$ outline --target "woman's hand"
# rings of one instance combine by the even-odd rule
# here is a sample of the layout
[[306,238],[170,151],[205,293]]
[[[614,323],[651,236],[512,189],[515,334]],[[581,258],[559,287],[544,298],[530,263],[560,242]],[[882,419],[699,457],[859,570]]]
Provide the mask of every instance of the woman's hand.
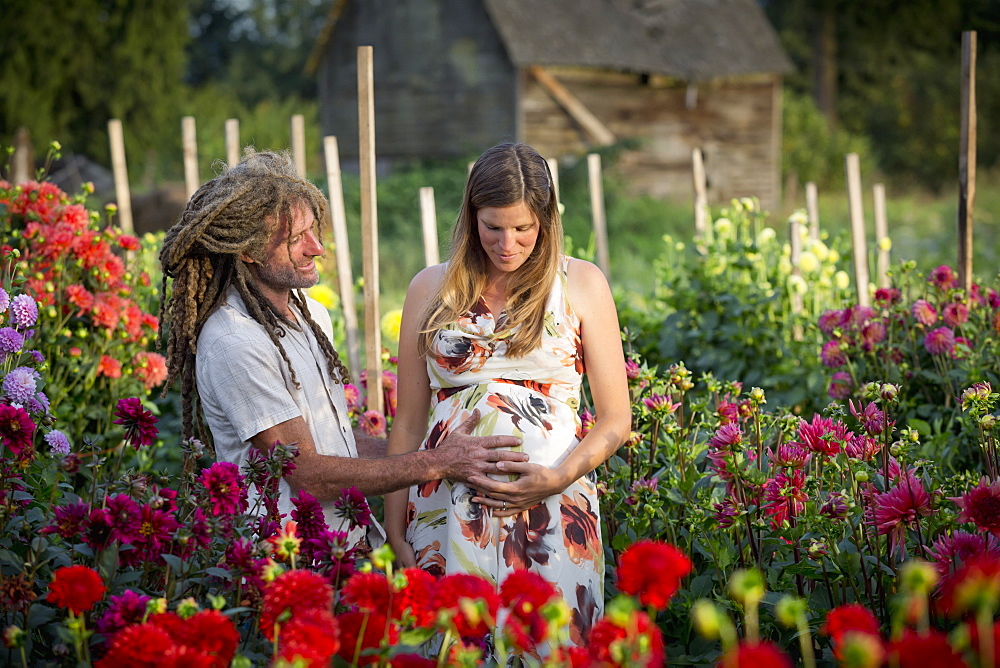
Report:
[[550,496],[560,493],[566,489],[572,481],[567,481],[559,471],[537,464],[527,462],[497,461],[497,468],[504,473],[518,475],[517,481],[509,482],[501,482],[488,477],[474,476],[469,479],[469,484],[479,492],[472,500],[492,509],[494,517],[510,517],[537,505]]
[[399,569],[408,568],[417,568],[415,553],[411,545],[404,540],[398,541],[389,540],[390,545],[395,555],[395,563]]

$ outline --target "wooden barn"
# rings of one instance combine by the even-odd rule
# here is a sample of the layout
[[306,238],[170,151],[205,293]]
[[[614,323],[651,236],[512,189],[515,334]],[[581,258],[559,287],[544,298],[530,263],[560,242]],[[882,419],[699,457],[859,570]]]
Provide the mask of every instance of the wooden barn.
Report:
[[618,167],[636,191],[669,198],[690,198],[692,148],[703,148],[710,203],[727,202],[731,197],[758,196],[765,207],[776,207],[780,195],[781,77],[792,68],[771,25],[755,0],[335,0],[309,65],[318,77],[322,132],[337,136],[345,160],[357,156],[357,46],[373,45],[376,117],[376,150],[381,160],[472,155],[500,141],[515,139],[531,143],[546,157],[573,158],[599,146],[627,140]]

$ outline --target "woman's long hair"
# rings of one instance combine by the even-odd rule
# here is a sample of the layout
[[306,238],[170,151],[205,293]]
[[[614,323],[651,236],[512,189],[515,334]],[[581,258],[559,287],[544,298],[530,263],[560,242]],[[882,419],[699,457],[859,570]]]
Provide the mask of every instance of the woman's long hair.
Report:
[[553,180],[546,161],[529,145],[521,143],[505,143],[490,148],[480,156],[471,170],[459,214],[452,232],[450,257],[441,287],[423,315],[418,345],[421,355],[427,356],[437,332],[470,311],[482,295],[486,285],[490,260],[482,246],[479,235],[477,213],[484,207],[506,207],[524,203],[539,222],[539,233],[534,249],[523,265],[509,275],[506,296],[507,328],[511,333],[507,341],[507,355],[520,358],[539,345],[543,331],[545,306],[556,274],[563,241],[563,232]]

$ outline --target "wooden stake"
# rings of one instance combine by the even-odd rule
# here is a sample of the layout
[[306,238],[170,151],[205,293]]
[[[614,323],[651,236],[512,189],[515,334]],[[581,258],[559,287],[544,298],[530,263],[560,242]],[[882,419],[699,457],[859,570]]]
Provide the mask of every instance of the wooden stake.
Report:
[[357,48],[358,60],[359,148],[360,154],[362,241],[363,252],[367,383],[367,395],[368,409],[383,412],[382,380],[381,375],[381,342],[379,300],[378,222],[377,216],[373,66],[373,47],[361,46]]
[[868,262],[862,196],[862,191],[859,156],[855,152],[846,155],[846,172],[851,223],[852,239],[856,286],[858,302],[860,306],[870,306]]
[[108,123],[111,154],[118,211],[118,225],[125,234],[134,235],[130,193],[124,145],[123,130],[120,119],[111,119]]
[[16,130],[14,141],[14,152],[11,161],[11,178],[14,185],[34,179],[34,153],[31,141],[30,132],[26,127],[22,126]]
[[702,151],[698,146],[692,149],[692,172],[694,196],[695,235],[704,239],[709,233],[707,194],[707,184]]
[[560,195],[559,167],[557,158],[547,158],[546,162],[551,173],[557,204],[561,202]]
[[225,121],[225,134],[227,158],[227,162],[230,167],[234,166],[239,163],[240,159],[239,119],[232,118]]
[[806,187],[806,205],[807,215],[810,227],[810,233],[811,239],[818,241],[820,237],[818,206],[818,194],[815,182],[807,182]]
[[196,123],[194,116],[184,116],[182,120],[182,141],[186,194],[189,199],[200,185],[197,156]]
[[[797,213],[789,218],[789,232],[791,272],[793,276],[801,277],[802,273],[799,265],[802,251],[802,230]],[[794,286],[798,282],[792,282],[791,303],[793,313],[798,314],[803,311],[803,297]],[[793,340],[803,340],[803,327],[797,322],[793,327]]]
[[597,257],[597,264],[610,282],[609,254],[605,208],[602,179],[601,158],[599,154],[591,153],[587,157],[590,199]]
[[291,144],[294,164],[297,172],[300,178],[306,179],[306,156],[304,126],[304,116],[300,114],[296,114],[291,117]]
[[877,270],[879,287],[886,288],[890,287],[891,282],[888,275],[890,260],[890,240],[888,231],[885,189],[884,184],[874,184],[873,189],[876,246],[877,250]]
[[421,187],[419,193],[425,262],[425,266],[429,267],[440,263],[439,254],[435,199],[433,187]]
[[349,247],[338,144],[335,136],[326,136],[324,140],[324,150],[330,198],[330,212],[335,250],[339,294],[344,318],[349,368],[353,374],[359,374],[361,368],[358,319],[356,309],[353,278]]
[[[801,276],[802,272],[799,266],[802,250],[802,233],[800,224],[797,215],[793,215],[789,219],[790,262],[792,268],[791,273],[797,276]],[[792,303],[793,311],[797,313],[801,311],[802,307],[801,295],[796,295],[800,298],[797,300],[793,297]]]
[[977,138],[976,89],[975,81],[977,40],[977,31],[963,31],[962,36],[961,127],[960,132],[958,230],[958,266],[959,284],[968,296],[971,289],[973,273],[973,218],[976,184]]

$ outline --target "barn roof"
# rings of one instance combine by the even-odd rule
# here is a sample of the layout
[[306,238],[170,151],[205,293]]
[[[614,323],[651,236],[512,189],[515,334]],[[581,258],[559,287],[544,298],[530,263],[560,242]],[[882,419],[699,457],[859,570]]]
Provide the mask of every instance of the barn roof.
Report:
[[[581,66],[665,75],[692,82],[722,77],[767,73],[786,74],[793,69],[772,26],[755,0],[482,0],[515,65]],[[347,0],[335,0],[306,68],[309,75],[314,73]]]
[[763,11],[754,0],[483,0],[487,10],[516,65],[584,66],[669,75],[689,82],[721,77],[765,73],[789,73],[793,67]]

